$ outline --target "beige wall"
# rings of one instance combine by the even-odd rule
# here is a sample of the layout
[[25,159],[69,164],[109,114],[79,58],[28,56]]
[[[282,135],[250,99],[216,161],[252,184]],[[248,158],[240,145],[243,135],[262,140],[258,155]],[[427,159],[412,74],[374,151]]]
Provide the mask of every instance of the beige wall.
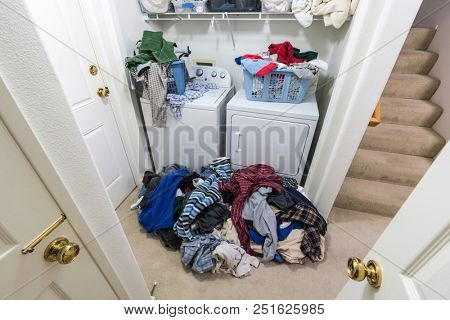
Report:
[[420,10],[416,18],[415,25],[420,26],[433,27],[438,26],[436,34],[428,50],[439,53],[439,58],[429,75],[441,80],[441,84],[439,88],[432,98],[431,101],[439,105],[443,108],[443,114],[433,127],[434,129],[448,141],[450,138],[450,53],[450,43],[448,33],[450,29],[450,2],[447,0],[424,0]]

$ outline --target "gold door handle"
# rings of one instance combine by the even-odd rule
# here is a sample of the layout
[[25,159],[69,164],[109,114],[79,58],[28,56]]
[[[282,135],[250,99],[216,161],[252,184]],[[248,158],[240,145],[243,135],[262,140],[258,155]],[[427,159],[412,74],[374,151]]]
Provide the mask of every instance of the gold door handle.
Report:
[[108,87],[103,87],[105,88],[98,88],[97,90],[97,94],[101,97],[108,97],[110,95],[110,91]]
[[89,67],[89,71],[91,75],[97,75],[98,70],[96,66],[94,65],[90,65]]
[[78,255],[80,251],[80,248],[78,244],[71,242],[66,238],[62,237],[58,237],[49,244],[46,249],[44,253],[44,259],[47,261],[52,262],[56,261],[61,264],[68,264],[72,262]]
[[66,218],[66,214],[62,213],[60,218],[58,219],[54,222],[35,238],[31,241],[21,250],[22,254],[32,253],[34,250],[35,246],[36,246],[52,232],[60,225],[63,223]]
[[363,281],[366,277],[368,282],[372,287],[377,288],[381,287],[382,277],[382,272],[381,267],[376,261],[372,260],[368,260],[367,267],[359,258],[353,257],[349,259],[347,265],[347,273],[349,277],[353,280],[358,281]]

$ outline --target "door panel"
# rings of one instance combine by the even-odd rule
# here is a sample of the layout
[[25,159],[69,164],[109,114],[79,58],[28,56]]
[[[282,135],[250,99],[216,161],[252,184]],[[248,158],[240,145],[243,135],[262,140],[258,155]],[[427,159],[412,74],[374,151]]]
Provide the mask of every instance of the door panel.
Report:
[[[0,298],[34,299],[41,297],[50,297],[58,293],[60,298],[81,299],[118,299],[99,269],[82,244],[67,220],[38,245],[34,252],[25,255],[21,254],[21,249],[30,241],[59,217],[61,211],[1,121],[0,122],[0,149],[4,155],[0,157],[0,219],[0,236],[2,244],[0,248]],[[46,246],[54,239],[61,236],[67,237],[71,241],[78,243],[82,248],[80,254],[75,261],[67,265],[61,265],[45,261],[43,257]]]
[[[95,53],[83,15],[79,2],[75,0],[44,0],[44,1],[27,1],[33,19],[39,27],[38,30],[66,97],[72,109],[73,114],[83,136],[88,145],[92,157],[113,204],[116,208],[136,186],[128,161],[115,118],[108,98],[100,97],[96,94],[97,88],[105,87],[100,68],[96,75],[91,75],[89,71],[89,65],[98,65]],[[97,147],[92,147],[93,143]]]
[[448,183],[450,179],[450,145],[447,144],[386,229],[367,256],[366,261],[370,259],[376,260],[382,267],[382,283],[380,289],[374,289],[365,282],[361,283],[349,280],[338,296],[341,299],[450,299],[450,226],[449,221],[450,203],[448,199]]
[[238,115],[231,116],[231,124],[232,128],[230,132],[231,149],[230,154],[232,164],[243,167],[259,163],[267,164],[273,167],[277,173],[295,176],[299,171],[302,164],[302,159],[310,127],[306,124],[295,124],[278,120],[257,118]]

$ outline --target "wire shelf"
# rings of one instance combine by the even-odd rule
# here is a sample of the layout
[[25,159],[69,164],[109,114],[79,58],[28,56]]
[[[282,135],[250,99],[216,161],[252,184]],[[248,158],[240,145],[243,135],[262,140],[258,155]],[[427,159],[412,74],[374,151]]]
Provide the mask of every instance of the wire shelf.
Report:
[[[145,16],[145,22],[156,21],[297,21],[292,12],[281,13],[259,12],[214,12],[192,13],[183,13],[168,12],[164,13],[151,13]],[[312,19],[318,21],[323,21],[323,16],[316,16]],[[346,20],[349,21],[350,17]]]

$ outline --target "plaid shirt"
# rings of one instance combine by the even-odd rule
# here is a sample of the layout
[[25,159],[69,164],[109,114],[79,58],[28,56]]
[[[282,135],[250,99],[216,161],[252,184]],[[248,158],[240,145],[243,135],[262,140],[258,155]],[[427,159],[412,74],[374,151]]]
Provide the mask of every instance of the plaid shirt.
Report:
[[295,221],[303,224],[305,232],[301,245],[301,251],[314,262],[320,260],[323,255],[320,246],[321,242],[320,235],[324,236],[327,229],[327,223],[314,206],[308,201],[297,202],[291,209],[286,212],[280,212],[277,216],[277,220],[282,221]]
[[241,244],[248,254],[252,254],[253,253],[250,247],[250,240],[247,227],[242,216],[242,211],[247,200],[251,195],[262,187],[271,187],[278,192],[281,192],[281,177],[277,175],[272,167],[262,164],[256,164],[243,169],[238,170],[232,175],[231,180],[227,183],[219,185],[220,191],[228,191],[234,194],[235,198],[232,204],[231,213],[231,217],[239,238]]
[[222,241],[211,234],[205,235],[200,235],[196,237],[191,241],[182,243],[180,248],[181,252],[181,260],[184,265],[192,268],[193,271],[200,273],[204,273],[212,270],[215,266],[215,261],[212,256],[212,254],[215,249]]

